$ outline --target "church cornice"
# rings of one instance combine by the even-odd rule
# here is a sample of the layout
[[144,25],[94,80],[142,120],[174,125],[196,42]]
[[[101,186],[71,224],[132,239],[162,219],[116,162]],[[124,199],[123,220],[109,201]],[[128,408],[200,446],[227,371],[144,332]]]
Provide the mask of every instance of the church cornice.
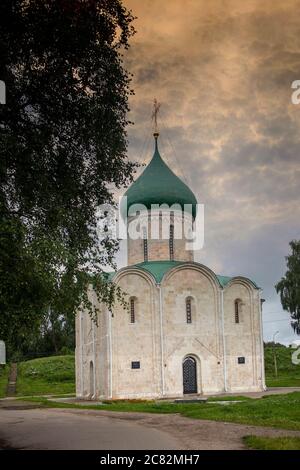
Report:
[[233,276],[233,277],[218,275],[205,265],[196,262],[186,261],[175,261],[166,260],[162,261],[155,261],[145,262],[125,267],[116,272],[111,278],[115,283],[120,279],[120,275],[135,274],[143,275],[155,285],[160,285],[176,272],[180,270],[189,268],[201,272],[211,279],[218,288],[225,290],[235,283],[239,283],[255,289],[261,290],[253,280],[243,276]]

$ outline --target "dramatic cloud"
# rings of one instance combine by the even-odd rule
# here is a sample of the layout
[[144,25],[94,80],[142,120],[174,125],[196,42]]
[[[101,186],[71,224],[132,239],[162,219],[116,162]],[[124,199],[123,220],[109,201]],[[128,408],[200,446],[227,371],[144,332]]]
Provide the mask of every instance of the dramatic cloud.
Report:
[[274,287],[285,271],[285,256],[288,252],[288,241],[299,237],[300,203],[300,168],[299,164],[300,144],[300,106],[291,104],[291,83],[300,77],[300,1],[220,0],[124,0],[137,17],[136,24],[137,33],[132,42],[132,47],[126,57],[126,66],[134,75],[133,84],[136,95],[132,97],[130,118],[136,124],[129,129],[130,157],[138,162],[148,162],[152,154],[151,125],[151,104],[155,96],[162,103],[160,148],[164,157],[171,167],[192,188],[200,202],[205,204],[205,248],[195,258],[221,274],[242,274],[253,278],[264,289],[265,303],[265,338],[270,339],[275,331],[280,330],[279,340],[289,343],[293,338],[287,315],[282,312]]

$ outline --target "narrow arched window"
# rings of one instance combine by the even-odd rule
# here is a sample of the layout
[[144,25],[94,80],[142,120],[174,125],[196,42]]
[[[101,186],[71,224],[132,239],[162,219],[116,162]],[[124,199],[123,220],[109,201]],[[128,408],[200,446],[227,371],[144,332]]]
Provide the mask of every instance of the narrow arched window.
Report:
[[169,242],[169,250],[170,260],[174,261],[174,225],[172,224],[170,225]]
[[130,301],[130,323],[135,323],[135,313],[136,315],[135,308],[135,298],[131,298]]
[[143,247],[144,261],[148,261],[148,245],[147,232],[145,227],[144,226],[143,233]]
[[186,322],[188,323],[192,323],[192,307],[191,298],[187,298],[186,301]]
[[235,314],[235,322],[236,324],[240,323],[240,317],[241,305],[241,301],[240,299],[236,299],[234,304]]

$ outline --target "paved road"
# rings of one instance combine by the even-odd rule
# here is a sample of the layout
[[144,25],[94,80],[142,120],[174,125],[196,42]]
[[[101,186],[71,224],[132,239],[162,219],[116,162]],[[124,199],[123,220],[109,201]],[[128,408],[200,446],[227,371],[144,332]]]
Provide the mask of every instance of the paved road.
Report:
[[14,448],[37,449],[63,449],[67,450],[84,449],[108,450],[119,449],[131,450],[140,449],[155,449],[159,450],[182,449],[188,450],[245,449],[242,437],[246,435],[281,436],[295,435],[300,437],[300,432],[261,427],[211,421],[207,420],[195,420],[183,417],[177,414],[164,414],[126,413],[90,410],[68,409],[16,409],[0,408],[0,445]]
[[179,445],[178,441],[172,436],[164,432],[142,426],[134,422],[115,419],[105,416],[88,415],[84,413],[74,413],[63,410],[45,409],[15,410],[1,409],[0,414],[0,439],[14,448],[39,449],[99,449],[176,449]]
[[0,409],[0,441],[13,448],[38,449],[88,450],[93,449],[99,450],[106,449],[158,449],[162,450],[175,449],[180,446],[178,440],[165,432],[142,426],[134,421],[117,419],[105,416],[93,415],[82,413],[74,413],[63,410],[45,409],[14,410]]

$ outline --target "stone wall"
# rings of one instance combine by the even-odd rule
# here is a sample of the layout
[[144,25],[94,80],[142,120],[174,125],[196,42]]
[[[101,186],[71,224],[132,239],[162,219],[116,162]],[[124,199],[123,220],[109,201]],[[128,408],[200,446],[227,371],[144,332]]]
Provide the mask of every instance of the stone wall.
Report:
[[[163,316],[164,320],[166,395],[181,396],[183,387],[182,380],[182,364],[185,356],[191,356],[196,359],[198,371],[197,376],[198,393],[210,393],[224,390],[224,383],[222,363],[222,349],[220,344],[221,338],[219,311],[219,291],[217,283],[205,269],[199,268],[185,267],[172,270],[166,277],[162,285],[163,293]],[[192,310],[192,323],[187,323],[186,316],[186,300],[190,296],[194,307]]]
[[[253,288],[242,280],[238,280],[229,284],[224,293],[225,333],[228,379],[228,388],[230,391],[251,390],[262,389],[264,385],[262,336],[260,317],[261,314],[260,309],[259,290]],[[235,323],[235,300],[241,299],[239,319],[239,323]],[[238,358],[244,358],[245,362],[238,364]]]
[[[115,278],[115,282],[131,297],[135,297],[135,323],[130,323],[130,311],[117,304],[111,313],[102,305],[97,328],[86,312],[78,313],[76,320],[76,392],[78,396],[91,397],[93,386],[92,376],[94,373],[95,387],[94,398],[153,398],[161,396],[178,397],[183,395],[182,363],[185,357],[192,356],[197,362],[197,381],[198,393],[209,394],[217,393],[262,390],[264,385],[263,358],[259,290],[242,278],[231,281],[226,288],[222,290],[215,275],[206,267],[192,262],[190,266],[181,266],[171,269],[164,277],[161,286],[157,286],[151,276],[141,270],[129,268],[122,270]],[[192,298],[192,323],[186,323],[186,297]],[[234,301],[239,298],[242,303],[239,324],[235,323]],[[132,362],[140,362],[140,369],[132,369]],[[245,357],[245,363],[238,364],[238,357]],[[94,296],[92,301],[97,302]]]
[[[187,246],[188,238],[193,223],[192,218],[189,214],[178,213],[174,212],[171,217],[169,212],[159,212],[152,211],[151,216],[149,212],[140,213],[134,217],[130,217],[128,221],[128,238],[127,242],[128,248],[128,265],[133,265],[139,263],[144,262],[144,241],[141,234],[147,238],[148,261],[170,260],[170,244],[169,240],[170,230],[170,224],[174,225],[174,242],[173,246],[174,258],[178,261],[193,261],[193,251],[189,250]],[[136,238],[140,233],[141,237]]]

